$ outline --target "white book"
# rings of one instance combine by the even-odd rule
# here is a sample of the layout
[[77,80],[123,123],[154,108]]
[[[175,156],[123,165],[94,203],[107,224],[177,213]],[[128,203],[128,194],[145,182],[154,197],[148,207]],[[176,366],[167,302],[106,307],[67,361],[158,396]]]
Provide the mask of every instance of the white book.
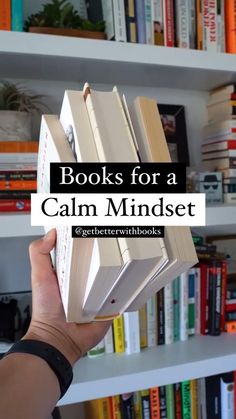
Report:
[[128,354],[132,354],[140,352],[140,342],[139,321],[139,313],[140,312],[136,311],[134,312],[126,313],[126,311],[123,315],[124,323],[125,345],[125,352]]
[[165,328],[165,344],[170,344],[174,342],[174,328],[173,307],[173,292],[172,283],[168,283],[164,288],[164,308]]
[[107,37],[108,40],[110,40],[114,39],[115,35],[114,17],[113,14],[113,1],[111,0],[101,0],[102,4],[103,17],[105,22],[105,30]]
[[188,340],[188,272],[185,272],[180,275],[180,341],[183,341]]
[[189,37],[190,29],[189,8],[190,8],[189,1],[190,0],[175,0],[176,12],[176,30],[177,44],[179,48],[190,48],[190,35]]
[[[96,318],[98,319],[104,316],[110,316],[120,314],[128,307],[131,302],[150,279],[158,271],[167,263],[168,258],[163,240],[154,238],[140,238],[136,239],[128,238],[118,238],[120,249],[124,264],[124,266],[117,280],[108,297],[104,302]],[[83,92],[94,135],[97,151],[101,162],[138,162],[136,150],[132,137],[127,119],[117,89],[115,89],[111,92],[98,92],[90,89],[89,85],[85,84]]]
[[[233,377],[230,376],[233,374],[228,373],[230,374],[222,374],[224,375],[220,378],[220,382],[221,410],[221,419],[233,419],[235,418],[234,405],[234,386]],[[229,379],[232,378],[232,381]]]
[[105,349],[105,353],[107,354],[114,353],[114,346],[113,335],[112,326],[110,326],[105,336],[104,337]]
[[202,0],[203,20],[203,49],[209,52],[217,52],[217,0]]
[[149,44],[153,44],[153,32],[152,13],[152,0],[144,0],[145,14],[145,21],[146,39],[146,43]]
[[148,299],[146,307],[147,307],[147,345],[148,347],[152,347],[157,345],[157,300],[156,295],[154,295]]
[[0,164],[5,164],[10,163],[10,164],[14,163],[19,164],[19,163],[26,164],[37,164],[38,153],[34,152],[25,152],[9,153],[4,152],[0,153]]
[[125,20],[125,16],[124,1],[122,0],[112,0],[113,8],[114,25],[115,31],[115,40],[121,42],[127,42],[126,24]]

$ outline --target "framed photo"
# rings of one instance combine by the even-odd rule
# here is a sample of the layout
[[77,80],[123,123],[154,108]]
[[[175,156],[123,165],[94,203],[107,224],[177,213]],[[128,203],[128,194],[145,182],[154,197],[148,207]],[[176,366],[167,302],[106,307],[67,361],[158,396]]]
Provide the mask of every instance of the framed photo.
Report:
[[228,264],[227,262],[228,267],[227,274],[230,276],[236,276],[236,235],[224,235],[220,236],[208,236],[207,238],[207,242],[210,243],[215,244],[217,247],[217,251],[221,253],[225,253],[227,260]]
[[158,109],[161,117],[162,123],[169,149],[172,161],[175,162],[180,162],[184,163],[188,166],[190,165],[189,160],[189,155],[188,146],[186,125],[185,114],[185,110],[183,105],[158,104]]

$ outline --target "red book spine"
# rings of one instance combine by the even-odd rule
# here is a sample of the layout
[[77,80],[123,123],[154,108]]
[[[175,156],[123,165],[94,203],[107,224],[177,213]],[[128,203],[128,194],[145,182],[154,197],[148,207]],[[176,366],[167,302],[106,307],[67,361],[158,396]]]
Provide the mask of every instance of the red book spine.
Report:
[[221,306],[220,323],[220,327],[221,331],[224,331],[225,329],[225,320],[226,302],[227,284],[227,264],[225,260],[224,259],[221,263],[221,282],[222,280],[221,289]]
[[173,47],[175,46],[174,27],[174,9],[173,0],[164,0],[163,2],[164,26],[165,46],[169,47]]
[[1,0],[0,3],[0,30],[11,30],[11,0]]
[[29,199],[5,199],[7,200],[4,199],[0,200],[0,212],[11,212],[30,211],[31,207],[31,200]]
[[182,419],[182,401],[181,384],[179,383],[175,383],[174,386],[174,393],[175,411],[175,418],[178,419]]
[[150,407],[151,415],[150,419],[160,419],[160,404],[159,395],[159,391],[158,387],[152,387],[154,388],[150,388]]
[[200,266],[200,333],[204,335],[208,333],[208,282],[209,278],[208,276],[209,272],[208,265],[206,264],[201,263]]

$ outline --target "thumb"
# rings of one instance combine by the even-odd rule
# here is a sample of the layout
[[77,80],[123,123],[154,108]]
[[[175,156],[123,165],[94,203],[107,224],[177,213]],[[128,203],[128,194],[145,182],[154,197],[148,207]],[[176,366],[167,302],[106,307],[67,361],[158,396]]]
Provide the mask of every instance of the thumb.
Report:
[[53,273],[54,274],[50,255],[50,251],[54,248],[56,241],[56,230],[52,229],[42,238],[31,243],[29,249],[30,260],[31,264],[32,276],[32,282],[39,281],[42,283],[43,280],[47,281],[49,276]]

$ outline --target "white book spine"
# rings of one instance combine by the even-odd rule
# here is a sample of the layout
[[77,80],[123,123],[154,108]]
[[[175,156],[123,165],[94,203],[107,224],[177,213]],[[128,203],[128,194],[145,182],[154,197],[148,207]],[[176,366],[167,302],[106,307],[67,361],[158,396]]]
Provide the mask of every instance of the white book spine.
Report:
[[233,419],[235,418],[234,409],[234,383],[232,382],[224,382],[222,378],[220,380],[221,400],[221,419]]
[[148,299],[147,304],[147,341],[148,347],[152,347],[157,345],[157,302],[156,295],[155,295]]
[[203,49],[212,52],[217,52],[217,0],[203,0]]
[[16,153],[0,153],[0,163],[34,163],[36,164],[37,163],[38,153],[31,152],[21,153],[23,152],[20,152]]
[[174,334],[173,313],[173,292],[172,283],[168,283],[164,288],[164,309],[165,317],[164,315],[165,321],[165,344],[169,344],[173,343],[174,339]]
[[190,30],[189,19],[189,0],[176,0],[176,25],[177,43],[178,47],[183,48],[190,48],[190,39],[189,34]]
[[221,15],[220,22],[220,37],[218,34],[218,37],[221,41],[221,47],[220,52],[225,52],[226,47],[225,30],[225,0],[221,0],[220,3],[220,9],[221,7],[220,14]]
[[106,29],[105,29],[108,41],[109,40],[114,39],[115,35],[114,21],[113,10],[112,0],[101,0],[102,2],[102,7],[104,22],[105,20]]
[[77,2],[77,6],[76,8],[80,17],[82,17],[84,19],[88,19],[87,9],[86,5],[86,1],[84,0],[78,0]]
[[112,325],[108,330],[104,338],[105,346],[105,353],[107,354],[114,353],[114,343],[113,338]]
[[180,275],[180,341],[184,341],[188,339],[188,272],[185,272]]
[[114,20],[115,36],[115,40],[121,42],[127,42],[126,24],[125,20],[125,16],[124,1],[122,0],[113,0],[113,12]]
[[151,0],[144,0],[145,12],[145,20],[146,38],[146,43],[149,44],[153,44],[153,42],[152,17]]
[[125,345],[125,352],[128,354],[132,354],[140,352],[140,342],[139,321],[139,314],[138,310],[133,312],[126,312],[123,314],[124,322]]
[[195,269],[195,334],[200,334],[200,318],[201,314],[200,299],[200,268],[198,267],[196,268]]

